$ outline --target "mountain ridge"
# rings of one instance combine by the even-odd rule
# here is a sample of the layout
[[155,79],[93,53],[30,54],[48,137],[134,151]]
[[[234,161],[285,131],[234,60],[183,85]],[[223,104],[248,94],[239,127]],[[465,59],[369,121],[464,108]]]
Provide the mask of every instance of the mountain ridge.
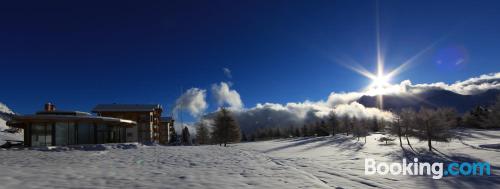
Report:
[[[477,106],[487,106],[492,105],[500,94],[500,89],[490,89],[482,93],[471,95],[463,95],[448,90],[440,89],[432,89],[419,93],[410,95],[408,94],[399,94],[383,95],[383,110],[399,111],[405,108],[419,109],[421,107],[427,107],[431,108],[446,107],[455,108],[460,113],[464,113]],[[378,107],[378,103],[377,96],[370,96],[364,95],[356,101],[366,107]]]

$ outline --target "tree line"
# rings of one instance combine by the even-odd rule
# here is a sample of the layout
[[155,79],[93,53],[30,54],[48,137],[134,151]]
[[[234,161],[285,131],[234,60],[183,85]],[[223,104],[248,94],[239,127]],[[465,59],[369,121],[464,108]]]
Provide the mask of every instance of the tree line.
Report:
[[[433,150],[432,141],[436,141],[447,142],[454,137],[452,129],[459,127],[466,127],[486,129],[493,128],[500,128],[500,95],[495,104],[486,107],[480,106],[460,116],[454,108],[432,108],[422,107],[417,110],[407,108],[397,112],[392,112],[394,116],[389,120],[373,117],[369,118],[344,115],[340,116],[336,114],[332,111],[329,115],[318,119],[300,126],[296,125],[291,125],[288,127],[276,127],[258,128],[249,134],[241,132],[237,122],[228,109],[221,108],[215,117],[212,129],[210,129],[206,123],[202,122],[197,123],[196,144],[217,144],[226,146],[229,143],[258,141],[285,138],[302,137],[311,137],[335,135],[340,134],[357,138],[358,142],[362,137],[366,143],[366,136],[373,132],[380,132],[387,133],[398,138],[401,148],[405,142],[412,149],[411,143],[409,138],[413,137],[427,142],[429,152]],[[379,140],[387,142],[395,140],[390,137],[383,137]]]

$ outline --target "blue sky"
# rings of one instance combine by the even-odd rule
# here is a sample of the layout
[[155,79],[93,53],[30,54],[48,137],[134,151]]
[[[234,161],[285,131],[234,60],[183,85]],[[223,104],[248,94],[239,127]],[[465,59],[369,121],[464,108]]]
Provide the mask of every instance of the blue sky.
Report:
[[[371,71],[376,70],[376,1],[126,1],[59,1],[41,2],[36,1],[29,3],[1,2],[0,7],[0,60],[2,84],[0,100],[16,112],[28,114],[41,109],[45,102],[53,102],[61,109],[89,111],[96,103],[159,103],[170,110],[182,91],[194,87],[209,89],[212,84],[224,81],[233,83],[231,88],[237,90],[246,107],[252,107],[257,103],[268,102],[281,103],[326,99],[330,92],[357,91],[368,85],[372,81],[336,63],[331,57],[350,57]],[[391,80],[393,84],[409,78],[413,83],[450,82],[499,71],[500,27],[500,1],[379,1],[381,43],[387,68],[394,68],[431,44],[436,44],[412,63],[409,69]],[[209,111],[216,108],[215,99],[208,92]],[[224,76],[223,67],[232,70],[232,79]]]

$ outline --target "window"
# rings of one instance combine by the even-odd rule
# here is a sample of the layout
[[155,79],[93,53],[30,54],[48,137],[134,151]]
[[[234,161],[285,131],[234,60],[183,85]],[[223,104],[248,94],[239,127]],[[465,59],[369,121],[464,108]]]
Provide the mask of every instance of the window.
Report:
[[78,144],[76,142],[76,126],[75,122],[69,122],[68,125],[68,145]]
[[68,136],[69,138],[68,131],[68,122],[56,122],[55,127],[55,144],[58,145],[68,145]]
[[52,144],[52,124],[47,124],[45,128],[45,134],[46,132],[45,138],[46,146],[51,146]]
[[55,145],[70,145],[75,144],[75,138],[76,140],[75,131],[75,123],[73,122],[56,122],[55,125]]
[[108,126],[104,124],[99,124],[97,127],[97,143],[107,143],[108,141],[108,135],[109,131],[108,130]]
[[94,142],[94,126],[92,123],[86,122],[80,122],[78,125],[78,144],[93,144]]
[[33,123],[31,127],[32,130],[31,137],[32,146],[48,146],[52,145],[52,124],[40,123]]

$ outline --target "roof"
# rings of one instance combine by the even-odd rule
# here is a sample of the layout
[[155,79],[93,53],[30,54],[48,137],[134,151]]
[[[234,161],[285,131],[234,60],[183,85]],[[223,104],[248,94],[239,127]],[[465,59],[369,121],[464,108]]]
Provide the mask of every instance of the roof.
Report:
[[100,112],[151,112],[162,108],[161,105],[157,104],[99,104],[91,110],[95,113]]
[[30,115],[14,116],[11,120],[7,122],[7,125],[15,127],[25,122],[32,121],[84,121],[104,123],[112,124],[116,124],[126,126],[131,126],[136,125],[136,122],[134,121],[123,119],[108,117],[97,116],[91,115],[67,115],[47,114],[39,114],[35,115]]
[[67,115],[80,116],[91,115],[91,114],[87,112],[75,111],[40,111],[35,114],[37,115]]

